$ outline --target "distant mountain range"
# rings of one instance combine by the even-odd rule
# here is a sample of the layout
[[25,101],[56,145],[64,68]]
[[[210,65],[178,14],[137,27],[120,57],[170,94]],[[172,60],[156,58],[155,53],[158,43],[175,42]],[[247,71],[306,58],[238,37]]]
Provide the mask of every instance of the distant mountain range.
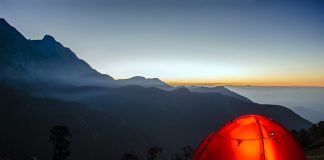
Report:
[[[148,88],[149,87],[154,87],[170,91],[177,88],[171,86],[164,82],[156,78],[148,79],[143,77],[137,76],[128,79],[114,80],[111,76],[100,73],[94,69],[87,63],[77,57],[75,53],[58,42],[51,35],[45,35],[42,40],[28,40],[13,27],[8,24],[5,20],[0,18],[0,34],[2,35],[0,38],[1,45],[0,50],[0,63],[1,61],[0,77],[3,81],[12,83],[29,82],[46,83],[50,82],[53,85],[63,85],[61,84],[79,86],[85,85],[92,86],[117,87],[132,85],[136,85]],[[211,88],[206,92],[215,92],[230,96],[239,97],[239,95],[221,86],[219,87]],[[195,88],[193,86],[188,89],[193,92],[205,92],[206,88],[199,87]],[[240,96],[242,100],[248,100],[244,97]]]
[[0,19],[0,121],[2,128],[0,135],[0,156],[12,157],[14,159],[25,159],[32,156],[42,159],[49,159],[51,155],[51,147],[49,141],[49,128],[56,124],[61,124],[71,128],[72,135],[71,158],[76,160],[89,159],[120,159],[123,153],[131,151],[146,154],[146,148],[154,145],[163,146],[166,155],[186,145],[196,146],[204,136],[216,129],[226,122],[240,115],[250,113],[258,113],[268,116],[281,123],[289,129],[298,129],[310,127],[311,123],[285,107],[276,105],[262,105],[255,103],[244,97],[221,86],[217,87],[210,87],[184,86],[174,87],[156,78],[150,79],[138,76],[128,79],[116,80],[108,75],[101,74],[84,61],[80,59],[69,49],[65,47],[51,36],[47,35],[41,40],[28,40],[13,27],[8,24],[4,19]]

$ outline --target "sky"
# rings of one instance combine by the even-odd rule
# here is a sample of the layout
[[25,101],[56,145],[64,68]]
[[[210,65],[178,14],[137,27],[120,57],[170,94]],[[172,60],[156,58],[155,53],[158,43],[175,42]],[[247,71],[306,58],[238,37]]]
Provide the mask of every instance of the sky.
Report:
[[193,84],[204,85],[246,85],[269,86],[324,86],[324,1],[320,0],[54,0],[0,0],[0,17],[4,18],[21,32],[27,39],[40,39],[47,34],[54,36],[57,41],[70,48],[82,59],[86,61],[99,72],[107,74],[117,79],[129,78],[135,76],[142,76],[150,78],[158,78],[172,85],[189,85]]

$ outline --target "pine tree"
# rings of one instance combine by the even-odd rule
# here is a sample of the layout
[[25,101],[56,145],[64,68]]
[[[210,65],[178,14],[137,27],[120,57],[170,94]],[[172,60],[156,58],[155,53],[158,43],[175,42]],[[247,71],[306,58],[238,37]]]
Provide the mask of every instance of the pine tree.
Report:
[[53,160],[63,160],[67,158],[70,154],[69,148],[70,144],[70,141],[65,137],[72,137],[72,136],[68,128],[65,126],[55,125],[50,131],[50,141],[52,142],[54,150],[53,158]]

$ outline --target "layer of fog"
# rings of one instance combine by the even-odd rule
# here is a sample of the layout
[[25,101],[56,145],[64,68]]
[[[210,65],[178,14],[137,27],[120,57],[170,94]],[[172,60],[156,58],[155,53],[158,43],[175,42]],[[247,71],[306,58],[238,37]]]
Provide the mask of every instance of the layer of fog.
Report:
[[227,86],[227,88],[250,99],[254,102],[264,104],[276,104],[285,106],[291,109],[298,114],[312,122],[324,121],[324,87],[266,87],[244,86]]

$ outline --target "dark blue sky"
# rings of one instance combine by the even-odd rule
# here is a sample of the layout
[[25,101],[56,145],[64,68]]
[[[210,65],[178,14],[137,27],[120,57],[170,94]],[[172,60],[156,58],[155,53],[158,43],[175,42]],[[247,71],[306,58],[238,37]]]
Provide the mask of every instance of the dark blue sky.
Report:
[[53,35],[56,39],[76,52],[78,56],[90,63],[96,69],[117,78],[126,78],[137,75],[148,77],[157,77],[172,83],[215,83],[238,84],[271,85],[324,85],[324,1],[319,0],[164,0],[9,0],[0,0],[0,15],[24,34],[26,38],[35,39],[40,39],[46,34]]

